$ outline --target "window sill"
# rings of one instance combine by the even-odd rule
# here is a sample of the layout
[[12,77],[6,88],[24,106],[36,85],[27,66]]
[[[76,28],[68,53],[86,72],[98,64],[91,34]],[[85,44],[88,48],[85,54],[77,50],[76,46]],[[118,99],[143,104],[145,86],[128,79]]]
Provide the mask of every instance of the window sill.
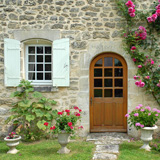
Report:
[[[34,91],[43,92],[58,92],[59,91],[58,87],[48,86],[34,86],[33,89],[34,87]],[[19,87],[17,87],[17,91],[20,91],[22,89]]]

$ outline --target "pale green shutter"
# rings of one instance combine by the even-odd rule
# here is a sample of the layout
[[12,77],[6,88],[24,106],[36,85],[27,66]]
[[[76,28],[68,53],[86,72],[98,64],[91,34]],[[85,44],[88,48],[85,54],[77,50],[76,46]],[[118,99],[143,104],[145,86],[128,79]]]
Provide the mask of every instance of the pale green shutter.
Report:
[[53,43],[53,47],[52,45],[53,51],[52,61],[53,63],[52,73],[53,81],[53,86],[57,86],[61,87],[65,86],[69,86],[70,83],[69,78],[70,71],[69,68],[69,39],[67,38],[65,39],[55,40]]
[[20,41],[19,41],[12,39],[4,39],[4,66],[5,82],[5,86],[17,86],[19,84],[20,80]]

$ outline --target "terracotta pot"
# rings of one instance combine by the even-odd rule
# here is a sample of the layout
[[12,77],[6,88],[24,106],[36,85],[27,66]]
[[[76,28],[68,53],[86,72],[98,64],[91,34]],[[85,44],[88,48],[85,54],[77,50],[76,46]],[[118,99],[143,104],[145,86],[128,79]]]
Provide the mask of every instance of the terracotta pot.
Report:
[[152,137],[154,130],[158,128],[159,127],[155,126],[153,127],[145,127],[141,129],[141,139],[144,143],[144,145],[139,149],[144,149],[148,151],[152,150],[151,149],[150,145],[149,147],[149,143],[153,138]]
[[65,133],[65,131],[62,131],[62,133],[59,133],[58,136],[58,141],[61,146],[61,149],[56,153],[65,154],[66,154],[70,152],[70,150],[66,147],[69,142],[69,138],[70,134],[69,133]]
[[7,137],[4,138],[4,141],[8,142],[5,144],[10,147],[10,150],[6,153],[15,154],[20,151],[16,149],[16,147],[19,143],[19,141],[21,138],[21,136],[15,135],[14,137],[16,138],[12,139],[7,139]]

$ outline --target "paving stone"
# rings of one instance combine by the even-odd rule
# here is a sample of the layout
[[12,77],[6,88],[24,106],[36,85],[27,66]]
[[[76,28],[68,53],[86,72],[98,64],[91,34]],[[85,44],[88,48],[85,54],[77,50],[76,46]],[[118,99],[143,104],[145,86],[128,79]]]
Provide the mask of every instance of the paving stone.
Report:
[[105,153],[95,153],[93,157],[93,159],[98,160],[98,159],[101,160],[105,159],[106,160],[116,160],[117,158],[117,156],[113,154]]
[[103,152],[104,154],[104,152],[108,153],[112,153],[117,154],[119,153],[119,145],[97,145],[96,147],[96,151],[94,151],[99,153]]

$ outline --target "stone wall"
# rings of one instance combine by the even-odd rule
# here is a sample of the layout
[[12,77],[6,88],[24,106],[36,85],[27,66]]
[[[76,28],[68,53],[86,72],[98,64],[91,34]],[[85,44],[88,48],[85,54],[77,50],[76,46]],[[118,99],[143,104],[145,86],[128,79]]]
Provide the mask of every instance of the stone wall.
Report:
[[[9,97],[11,92],[15,91],[17,88],[6,88],[4,85],[4,38],[18,39],[15,34],[20,31],[26,31],[39,30],[44,32],[55,31],[53,30],[60,32],[60,38],[70,38],[70,87],[66,88],[58,88],[58,91],[52,92],[45,92],[44,95],[57,101],[58,102],[57,106],[59,109],[75,105],[79,106],[84,111],[83,114],[82,125],[84,125],[84,135],[89,132],[89,66],[91,61],[94,57],[102,52],[112,51],[123,56],[127,62],[128,66],[128,109],[132,109],[138,104],[149,105],[153,107],[157,107],[157,105],[153,98],[144,94],[144,90],[135,87],[133,77],[136,72],[136,67],[129,56],[125,54],[120,36],[121,27],[126,24],[119,11],[118,11],[114,0],[0,0],[0,67],[0,136],[6,133],[8,126],[4,125],[4,121],[9,114],[9,107],[13,100]],[[137,0],[137,6],[141,9],[147,9],[152,0]],[[129,133],[134,135],[138,133],[135,132],[129,128]]]

